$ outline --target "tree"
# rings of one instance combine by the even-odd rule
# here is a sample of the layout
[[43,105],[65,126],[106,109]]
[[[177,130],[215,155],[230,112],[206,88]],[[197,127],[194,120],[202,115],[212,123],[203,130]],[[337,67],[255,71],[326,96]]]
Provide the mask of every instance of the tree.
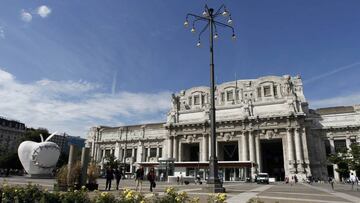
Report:
[[107,167],[111,166],[110,167],[114,169],[117,168],[118,168],[119,164],[118,160],[115,160],[115,156],[111,154],[107,154],[109,155],[106,155],[104,159],[105,159],[105,166]]
[[35,128],[27,128],[25,133],[24,140],[28,141],[41,142],[40,134],[42,135],[45,140],[50,134],[47,129],[43,128],[33,129]]
[[23,169],[22,165],[18,157],[17,153],[13,152],[0,156],[0,168],[15,169]]
[[336,170],[339,174],[341,178],[345,178],[349,176],[350,170],[354,170],[358,172],[360,169],[360,145],[356,143],[352,143],[349,149],[345,148],[339,152],[330,156],[328,160],[332,163],[338,165],[338,167]]

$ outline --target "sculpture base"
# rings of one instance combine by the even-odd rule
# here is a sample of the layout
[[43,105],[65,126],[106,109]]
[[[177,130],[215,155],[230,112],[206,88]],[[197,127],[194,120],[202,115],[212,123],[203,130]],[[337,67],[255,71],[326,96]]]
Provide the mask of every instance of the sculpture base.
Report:
[[29,174],[24,176],[27,178],[42,179],[53,179],[54,177],[53,175],[49,174]]

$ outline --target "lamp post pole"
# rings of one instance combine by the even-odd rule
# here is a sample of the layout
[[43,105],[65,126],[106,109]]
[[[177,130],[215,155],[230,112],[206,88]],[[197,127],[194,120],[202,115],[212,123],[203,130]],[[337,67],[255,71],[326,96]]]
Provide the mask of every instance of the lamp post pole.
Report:
[[[195,26],[196,22],[201,21],[207,22],[205,26],[199,34],[197,46],[200,47],[200,38],[203,32],[209,27],[209,31],[210,57],[210,126],[211,148],[211,154],[209,162],[209,173],[206,190],[213,193],[225,192],[225,188],[222,187],[222,182],[219,178],[218,173],[218,161],[216,155],[216,120],[215,97],[215,90],[214,67],[214,57],[213,40],[218,38],[217,27],[218,26],[229,28],[232,30],[232,38],[235,39],[234,28],[231,26],[220,22],[215,20],[215,18],[221,15],[225,16],[229,16],[227,23],[231,25],[232,21],[231,16],[223,4],[215,13],[213,8],[209,8],[205,4],[205,9],[202,16],[191,14],[187,14],[185,23],[183,24],[187,27],[189,24],[188,18],[190,17],[194,18],[192,26],[191,32],[195,33]],[[215,34],[213,33],[215,29]]]

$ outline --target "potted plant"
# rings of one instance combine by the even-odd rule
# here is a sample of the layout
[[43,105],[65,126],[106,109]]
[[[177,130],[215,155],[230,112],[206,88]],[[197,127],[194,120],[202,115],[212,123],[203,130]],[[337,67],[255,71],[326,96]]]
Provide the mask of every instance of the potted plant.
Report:
[[87,171],[88,183],[87,182],[86,187],[89,191],[98,190],[97,178],[100,176],[99,170],[96,164],[96,163],[93,162],[89,164]]

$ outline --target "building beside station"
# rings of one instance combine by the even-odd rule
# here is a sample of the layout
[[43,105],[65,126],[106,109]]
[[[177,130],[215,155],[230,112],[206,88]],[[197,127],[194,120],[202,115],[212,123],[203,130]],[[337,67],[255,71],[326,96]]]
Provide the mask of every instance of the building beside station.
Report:
[[[284,76],[267,76],[255,79],[232,81],[217,85],[215,90],[216,104],[216,150],[221,178],[225,181],[243,181],[252,177],[259,172],[267,172],[270,176],[280,180],[295,175],[301,180],[309,176],[327,181],[328,176],[339,177],[335,170],[337,166],[328,163],[327,156],[344,147],[349,147],[352,142],[360,142],[360,106],[332,107],[313,110],[309,108],[303,92],[302,79],[298,76],[293,77],[286,75]],[[172,105],[165,122],[113,127],[99,126],[90,129],[87,139],[87,144],[91,149],[91,158],[103,167],[105,155],[113,154],[121,162],[126,164],[128,173],[133,173],[136,166],[155,167],[159,173],[165,173],[169,175],[176,175],[180,173],[189,176],[199,175],[206,179],[211,146],[210,143],[209,100],[210,90],[207,86],[191,88],[172,95]]]
[[17,149],[20,143],[24,138],[26,130],[26,128],[25,124],[19,121],[10,119],[3,117],[0,116],[0,156],[8,153],[17,152]]
[[49,141],[56,143],[59,147],[61,152],[67,154],[69,154],[69,146],[72,145],[76,145],[74,146],[80,150],[80,149],[85,146],[85,143],[86,139],[82,138],[79,136],[72,136],[65,133],[61,133],[63,134],[55,134]]

